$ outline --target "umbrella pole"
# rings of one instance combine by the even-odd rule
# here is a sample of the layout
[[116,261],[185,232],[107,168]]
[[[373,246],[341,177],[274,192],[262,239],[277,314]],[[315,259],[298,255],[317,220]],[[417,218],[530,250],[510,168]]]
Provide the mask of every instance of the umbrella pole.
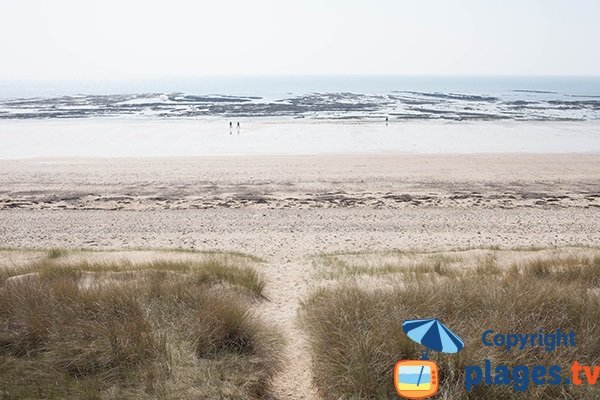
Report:
[[423,370],[424,370],[424,366],[421,366],[421,368],[418,379],[416,386],[418,387],[420,384],[421,379]]

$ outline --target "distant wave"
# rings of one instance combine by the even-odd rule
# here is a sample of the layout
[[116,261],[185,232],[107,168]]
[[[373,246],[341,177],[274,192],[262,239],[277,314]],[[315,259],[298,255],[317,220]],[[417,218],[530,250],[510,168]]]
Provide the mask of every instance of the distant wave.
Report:
[[558,94],[558,92],[541,90],[532,90],[520,89],[516,89],[511,91],[521,93],[528,93],[547,94]]
[[402,91],[395,91],[398,93],[407,93],[420,96],[427,97],[432,97],[442,99],[456,100],[469,101],[478,101],[493,102],[498,100],[498,97],[487,96],[473,95],[452,93],[448,93],[448,94],[436,92],[432,93],[428,92]]

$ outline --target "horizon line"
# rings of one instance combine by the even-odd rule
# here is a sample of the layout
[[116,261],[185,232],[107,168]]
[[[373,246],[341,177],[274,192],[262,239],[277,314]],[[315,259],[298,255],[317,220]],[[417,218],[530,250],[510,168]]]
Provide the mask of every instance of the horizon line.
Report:
[[6,79],[0,78],[0,83],[50,82],[89,82],[112,81],[134,81],[186,79],[237,78],[335,78],[339,77],[370,78],[485,78],[523,78],[527,79],[536,78],[577,78],[600,79],[600,74],[483,74],[479,73],[473,74],[421,74],[403,73],[399,74],[343,73],[338,74],[330,73],[274,74],[242,74],[210,74],[188,75],[160,75],[141,77],[120,76],[110,77],[55,78],[41,77],[20,77],[13,79]]

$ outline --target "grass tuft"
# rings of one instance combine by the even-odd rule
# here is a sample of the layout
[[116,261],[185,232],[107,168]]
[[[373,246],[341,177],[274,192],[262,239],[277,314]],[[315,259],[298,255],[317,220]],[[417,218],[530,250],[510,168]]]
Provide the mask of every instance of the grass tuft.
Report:
[[4,269],[0,286],[0,398],[38,398],[135,399],[150,398],[173,399],[214,398],[243,399],[261,398],[268,391],[271,379],[281,364],[282,339],[273,327],[265,324],[252,311],[253,296],[261,296],[265,281],[251,268],[209,259],[205,262],[175,262],[161,261],[145,264],[116,263],[110,264],[70,264],[47,260],[16,269]]
[[47,254],[47,258],[51,259],[55,259],[63,257],[67,255],[68,253],[68,251],[64,249],[55,248],[51,248],[53,249],[48,250]]

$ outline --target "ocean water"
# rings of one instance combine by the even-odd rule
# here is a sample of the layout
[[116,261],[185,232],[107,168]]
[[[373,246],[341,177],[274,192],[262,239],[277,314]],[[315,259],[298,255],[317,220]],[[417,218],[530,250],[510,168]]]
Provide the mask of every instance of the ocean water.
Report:
[[179,79],[174,78],[147,80],[77,81],[4,81],[0,78],[0,99],[42,97],[55,97],[67,95],[99,95],[179,92],[188,94],[203,95],[214,94],[240,96],[260,96],[269,100],[273,100],[291,95],[302,95],[315,92],[326,93],[350,92],[365,94],[382,94],[404,91],[455,93],[498,96],[512,98],[532,97],[550,99],[558,99],[566,97],[589,98],[600,98],[600,76],[586,77],[552,76],[548,77],[508,76],[321,76],[221,76]]
[[[423,154],[438,153],[600,153],[600,78],[547,77],[434,77],[305,76],[301,77],[224,77],[199,79],[93,82],[0,83],[0,159],[40,157],[168,157],[172,156],[401,153]],[[241,122],[241,130],[234,127]]]
[[183,118],[221,117],[228,118],[256,117],[280,117],[364,120],[386,118],[394,120],[515,120],[580,121],[600,119],[600,78],[588,77],[478,77],[370,76],[346,76],[246,77],[237,76],[196,79],[178,79],[145,81],[63,82],[0,82],[0,119],[75,118],[104,117]]

